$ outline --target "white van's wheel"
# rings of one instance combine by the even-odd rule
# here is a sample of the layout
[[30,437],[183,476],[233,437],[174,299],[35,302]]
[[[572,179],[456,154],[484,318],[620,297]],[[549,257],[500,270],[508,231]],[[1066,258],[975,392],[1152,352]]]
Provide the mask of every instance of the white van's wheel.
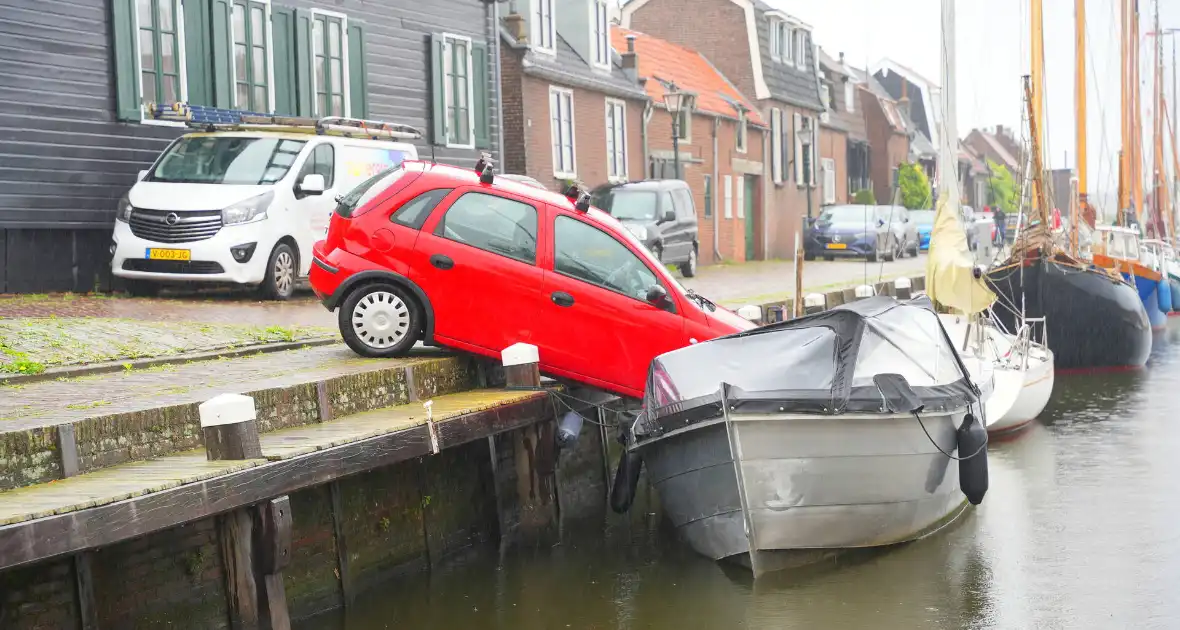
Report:
[[349,294],[340,307],[338,321],[343,339],[349,347],[362,356],[382,358],[405,356],[417,341],[421,327],[419,308],[411,296],[403,289],[395,285],[382,283],[363,286]]
[[280,243],[275,248],[270,257],[261,289],[265,298],[277,300],[285,300],[291,297],[293,293],[297,274],[297,266],[295,254],[291,248],[285,243]]

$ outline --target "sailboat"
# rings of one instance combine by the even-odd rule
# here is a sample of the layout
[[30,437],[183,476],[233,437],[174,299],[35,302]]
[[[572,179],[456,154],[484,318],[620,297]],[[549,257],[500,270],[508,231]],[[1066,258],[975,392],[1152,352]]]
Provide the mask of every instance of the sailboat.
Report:
[[[1138,292],[1118,274],[1086,262],[1055,244],[1049,229],[1049,198],[1045,185],[1041,149],[1043,73],[1043,29],[1041,0],[1032,0],[1032,77],[1024,79],[1031,139],[1032,183],[1032,216],[1024,223],[1007,259],[987,272],[987,282],[999,298],[993,312],[997,320],[1009,330],[1017,330],[1023,317],[1045,318],[1047,346],[1054,353],[1056,369],[1080,369],[1140,367],[1146,364],[1152,345],[1151,326]],[[1078,92],[1079,140],[1078,163],[1085,164],[1085,90],[1082,82]],[[1089,228],[1094,228],[1094,214],[1086,200],[1085,170],[1079,167],[1079,196]],[[1077,0],[1079,32],[1084,33],[1084,0]],[[1078,82],[1084,81],[1084,54],[1078,50]],[[1084,45],[1084,38],[1079,37],[1079,49]]]
[[993,380],[990,394],[983,399],[985,423],[989,434],[1013,433],[1025,427],[1039,415],[1049,400],[1054,380],[1053,352],[1033,333],[1044,330],[1044,319],[1030,320],[1020,315],[1014,334],[1009,334],[989,315],[996,296],[988,287],[977,267],[960,220],[960,198],[957,151],[956,62],[954,35],[953,31],[944,33],[942,76],[939,161],[940,191],[931,235],[926,277],[926,295],[952,313],[940,315],[940,319],[968,370],[977,374],[989,372]]

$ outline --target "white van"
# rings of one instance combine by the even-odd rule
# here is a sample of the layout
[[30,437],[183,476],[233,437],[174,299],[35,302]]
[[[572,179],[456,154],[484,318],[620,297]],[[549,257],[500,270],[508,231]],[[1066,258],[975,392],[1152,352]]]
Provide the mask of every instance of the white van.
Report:
[[291,295],[297,279],[308,275],[314,242],[324,237],[337,197],[377,173],[418,157],[414,145],[396,140],[420,138],[422,133],[408,126],[340,118],[308,119],[242,115],[242,123],[201,125],[203,131],[187,134],[174,141],[119,202],[112,242],[112,271],[134,295],[153,295],[164,282],[225,282],[257,286],[265,297],[284,300]]

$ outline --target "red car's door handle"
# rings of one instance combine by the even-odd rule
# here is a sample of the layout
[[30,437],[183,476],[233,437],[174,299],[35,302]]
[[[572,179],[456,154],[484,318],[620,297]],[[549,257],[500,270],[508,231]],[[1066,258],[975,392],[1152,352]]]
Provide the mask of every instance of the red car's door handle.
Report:
[[572,306],[576,301],[573,296],[565,292],[558,291],[551,294],[551,299],[556,305],[564,307]]
[[448,270],[454,267],[454,261],[450,258],[441,254],[435,254],[429,257],[431,265],[441,270]]

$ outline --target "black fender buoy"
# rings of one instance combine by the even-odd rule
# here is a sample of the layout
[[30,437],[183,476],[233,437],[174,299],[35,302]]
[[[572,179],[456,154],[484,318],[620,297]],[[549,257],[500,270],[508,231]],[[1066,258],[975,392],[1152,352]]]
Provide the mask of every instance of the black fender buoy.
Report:
[[986,429],[978,422],[973,414],[967,413],[956,433],[959,462],[960,490],[972,505],[980,505],[987,491],[989,482],[988,477],[987,446],[988,439]]
[[638,452],[628,450],[624,453],[620,459],[613,485],[610,500],[612,509],[617,513],[621,514],[629,510],[633,502],[642,468],[642,457]]

